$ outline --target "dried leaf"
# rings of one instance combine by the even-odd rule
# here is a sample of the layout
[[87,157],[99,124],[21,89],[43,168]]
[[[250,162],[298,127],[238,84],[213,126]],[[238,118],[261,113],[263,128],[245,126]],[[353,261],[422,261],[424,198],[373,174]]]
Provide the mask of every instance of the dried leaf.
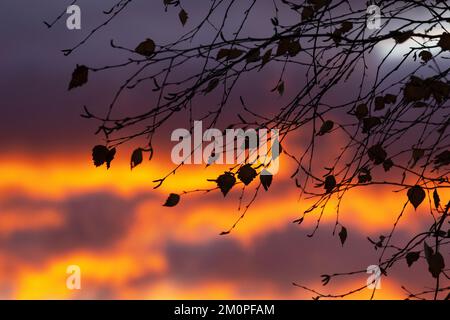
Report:
[[420,256],[420,252],[408,252],[406,256],[406,260],[408,267],[411,267],[412,264],[418,260]]
[[253,179],[257,176],[257,173],[255,169],[250,166],[252,165],[248,164],[244,164],[238,171],[238,178],[246,185],[250,184]]
[[270,50],[267,50],[264,54],[262,58],[262,63],[261,68],[269,62],[272,55],[272,49],[268,49]]
[[381,144],[377,144],[368,149],[368,155],[370,160],[372,161],[377,165],[383,163],[387,157],[387,153],[386,152],[383,148]]
[[413,34],[413,31],[411,30],[407,31],[393,31],[390,33],[391,37],[395,40],[397,44],[400,44],[407,41]]
[[187,12],[183,9],[179,12],[179,17],[180,21],[184,27],[187,22],[188,18],[188,16]]
[[262,185],[266,192],[269,188],[270,187],[273,180],[273,175],[266,170],[264,169],[260,174],[260,181]]
[[281,81],[277,87],[277,92],[278,90],[279,95],[283,95],[283,94],[285,90],[285,88],[284,81]]
[[341,23],[341,26],[340,31],[344,34],[350,31],[353,27],[353,23],[349,21],[345,21]]
[[218,177],[216,181],[217,184],[224,196],[224,198],[227,194],[235,184],[236,183],[236,179],[232,173],[228,172],[226,172]]
[[361,120],[367,116],[369,111],[367,105],[365,104],[360,104],[356,107],[355,112],[355,114],[359,121],[360,120]]
[[374,102],[375,106],[375,109],[376,111],[381,110],[385,108],[385,102],[384,98],[385,97],[379,96],[377,97],[376,97]]
[[333,190],[336,186],[336,180],[334,176],[332,175],[330,175],[325,178],[324,186],[327,194],[328,193],[329,193],[333,191]]
[[106,163],[108,169],[110,168],[110,164],[114,158],[116,152],[116,148],[109,149],[105,146],[101,145],[96,145],[92,150],[92,158],[95,166],[97,167],[102,165]]
[[446,32],[444,32],[441,36],[439,41],[437,45],[441,47],[443,51],[445,51],[450,50],[450,34]]
[[392,159],[386,159],[383,163],[383,167],[386,173],[388,171],[394,166],[393,160],[392,162]]
[[146,40],[142,42],[135,48],[135,52],[141,55],[148,57],[153,55],[155,51],[156,46],[154,41],[150,39],[146,39]]
[[172,207],[176,206],[179,202],[180,200],[180,196],[177,194],[171,193],[167,199],[164,205],[162,206],[168,207]]
[[312,18],[314,15],[314,8],[311,6],[305,6],[303,9],[301,16],[302,17],[302,21],[306,21],[312,19]]
[[418,186],[420,185],[415,185],[408,190],[407,195],[409,200],[416,210],[421,203],[422,203],[425,198],[425,192],[422,187]]
[[208,85],[204,91],[205,95],[206,94],[210,92],[215,89],[218,85],[219,83],[219,79],[217,78],[215,78],[209,81]]
[[277,53],[276,51],[276,56],[281,56],[287,53],[288,53],[290,43],[290,39],[288,38],[283,38],[278,42]]
[[436,188],[433,192],[433,197],[435,208],[438,209],[440,204],[440,199],[439,195],[437,191],[437,190]]
[[434,278],[438,278],[440,274],[445,267],[445,262],[442,255],[438,252],[434,253],[434,251],[424,240],[424,250],[426,258],[428,265],[428,269],[431,274]]
[[446,150],[435,156],[434,163],[436,168],[438,168],[442,166],[445,166],[450,164],[450,150]]
[[288,50],[289,56],[294,57],[300,52],[302,48],[301,47],[300,43],[297,41],[291,41],[288,47]]
[[230,49],[229,49],[224,48],[220,49],[217,55],[216,59],[219,60],[226,58],[227,62],[229,60],[233,60],[239,58],[243,53],[244,55],[244,51],[241,50],[236,48]]
[[258,48],[253,48],[247,53],[246,60],[247,63],[251,63],[258,62],[260,59],[261,61],[260,53],[260,49]]
[[424,50],[419,53],[419,57],[425,62],[426,62],[430,61],[433,57],[431,53],[432,52],[426,51],[428,50]]
[[105,163],[107,154],[108,154],[109,150],[106,146],[100,145],[98,145],[94,147],[92,151],[92,156],[94,164],[97,167],[102,165]]
[[381,122],[380,118],[376,117],[369,117],[363,119],[363,133],[369,133],[371,129],[381,124]]
[[397,100],[397,96],[392,94],[386,94],[383,99],[384,101],[384,103],[389,104],[395,104]]
[[130,163],[131,169],[135,168],[137,166],[142,163],[143,159],[143,150],[140,148],[138,148],[134,150],[132,154]]
[[358,182],[361,183],[367,183],[373,180],[372,179],[372,178],[370,170],[366,168],[361,168],[358,177]]
[[338,233],[342,246],[343,246],[346,241],[347,237],[347,229],[343,226],[342,226],[340,231],[339,234]]
[[317,135],[321,136],[329,132],[333,129],[334,125],[334,122],[330,120],[324,121]]
[[70,90],[74,88],[82,86],[88,82],[88,75],[89,71],[88,67],[87,67],[83,65],[77,65],[74,71],[73,71],[71,80],[69,85],[68,90]]

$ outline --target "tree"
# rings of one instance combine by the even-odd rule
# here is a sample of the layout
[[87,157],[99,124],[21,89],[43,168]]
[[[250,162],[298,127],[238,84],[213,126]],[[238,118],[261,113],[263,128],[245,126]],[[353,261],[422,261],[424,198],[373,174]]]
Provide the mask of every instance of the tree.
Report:
[[[165,6],[167,11],[177,11],[179,22],[187,30],[175,41],[159,44],[150,37],[128,48],[111,40],[111,50],[128,54],[128,59],[115,65],[99,66],[76,65],[68,90],[85,85],[98,72],[131,69],[132,73],[115,92],[104,116],[96,115],[85,106],[82,117],[99,122],[97,134],[102,134],[106,142],[93,148],[94,163],[98,166],[105,163],[109,168],[118,147],[145,137],[146,143],[135,150],[131,156],[132,168],[143,162],[143,153],[154,154],[154,134],[178,113],[187,114],[191,130],[197,101],[214,96],[217,106],[203,112],[201,119],[210,128],[217,127],[237,88],[247,86],[241,79],[250,74],[261,73],[269,66],[278,69],[278,78],[273,84],[274,95],[282,96],[276,103],[276,114],[257,111],[251,107],[252,96],[239,96],[240,108],[234,121],[226,123],[227,128],[247,127],[279,130],[283,156],[296,164],[296,168],[291,177],[301,196],[315,198],[315,203],[293,222],[299,224],[313,215],[317,215],[317,223],[310,236],[319,228],[323,212],[332,199],[337,199],[335,230],[344,246],[348,230],[339,218],[339,205],[349,190],[370,185],[388,186],[403,195],[403,208],[389,233],[376,240],[369,239],[380,252],[379,265],[384,275],[395,264],[405,261],[410,266],[419,259],[425,259],[435,280],[434,288],[423,292],[406,292],[411,299],[449,297],[450,287],[442,284],[449,279],[442,252],[448,247],[450,235],[448,228],[450,202],[441,201],[440,194],[449,188],[450,142],[448,129],[450,122],[448,99],[450,94],[449,72],[450,28],[449,5],[443,0],[420,1],[373,1],[369,3],[341,0],[272,1],[272,19],[267,20],[266,35],[254,34],[245,27],[255,22],[252,18],[258,5],[257,1],[217,0],[205,1],[206,10],[203,19],[192,22],[188,8],[189,0],[164,0],[153,5]],[[263,188],[268,190],[273,177],[260,175],[265,166],[243,163],[232,168],[214,180],[218,185],[206,191],[220,189],[225,196],[232,187],[247,186],[255,177],[260,176],[254,195],[237,221],[224,235],[232,232]],[[424,207],[427,198],[432,219],[430,227],[414,236],[405,244],[392,244],[392,238],[407,206]],[[122,93],[144,84],[151,84],[158,97],[146,111],[137,115],[114,116]],[[120,14],[125,14],[133,0],[121,0],[104,12],[105,19],[80,42],[62,52],[70,56],[93,39],[93,35],[105,28]],[[323,294],[314,289],[293,284],[314,293],[316,297],[344,297],[365,288],[365,286],[342,294]],[[299,133],[309,139],[294,149],[286,147],[288,139]],[[294,86],[289,84],[287,74],[294,71],[301,72],[305,81]],[[191,190],[180,195],[171,193],[164,205],[175,206],[185,194],[206,190]],[[367,272],[359,271],[322,275],[324,285],[336,277]],[[181,167],[183,162],[166,175],[154,181],[156,189]],[[329,151],[331,138],[339,148],[337,157]],[[183,75],[177,71],[194,61],[196,65]],[[367,9],[369,5],[375,5],[383,15],[378,17]],[[206,44],[196,40],[205,32],[210,36]],[[373,58],[380,47],[384,47],[384,55],[378,60]],[[379,27],[371,31],[367,26],[379,18]],[[335,99],[340,90],[352,93]],[[51,28],[62,16],[47,24]],[[231,14],[238,7],[240,15]]]

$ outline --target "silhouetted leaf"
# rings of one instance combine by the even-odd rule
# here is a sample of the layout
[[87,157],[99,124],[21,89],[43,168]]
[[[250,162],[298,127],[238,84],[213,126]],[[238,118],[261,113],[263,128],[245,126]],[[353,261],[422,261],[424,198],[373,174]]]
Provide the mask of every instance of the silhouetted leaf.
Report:
[[445,262],[442,255],[438,252],[434,253],[434,250],[430,247],[428,246],[426,242],[424,242],[424,249],[429,268],[428,269],[431,274],[434,278],[438,278],[440,274],[445,267]]
[[420,252],[408,252],[406,256],[406,260],[408,267],[411,267],[412,264],[418,260],[420,256]]
[[154,41],[150,39],[146,39],[146,40],[142,42],[135,48],[135,52],[141,55],[148,57],[153,55],[155,51],[156,46]]
[[314,5],[314,10],[318,10],[327,5],[331,3],[331,0],[309,0],[310,3]]
[[284,81],[281,81],[277,87],[277,92],[278,90],[279,95],[283,95],[285,88]]
[[228,192],[229,192],[236,182],[236,177],[235,179],[234,175],[229,172],[226,172],[218,177],[216,181],[217,184],[224,196],[226,196]]
[[435,163],[436,168],[438,168],[442,166],[449,165],[450,163],[450,150],[445,150],[436,156],[434,160],[434,165]]
[[404,89],[404,98],[406,102],[417,102],[421,100],[428,100],[431,96],[437,101],[435,102],[441,103],[449,98],[450,92],[450,85],[447,83],[436,79],[432,77],[424,80],[420,78],[415,76],[411,76],[410,81],[406,85]]
[[82,65],[77,65],[74,71],[73,71],[71,80],[69,84],[68,90],[70,90],[74,88],[79,87],[87,83],[89,70],[86,66]]
[[447,51],[450,50],[450,34],[446,32],[444,32],[441,36],[439,41],[437,45],[441,47],[443,51]]
[[257,173],[255,169],[250,166],[252,165],[248,164],[245,164],[238,170],[237,175],[238,173],[238,178],[246,185],[250,184],[253,179],[257,176]]
[[258,62],[260,59],[261,61],[260,53],[260,49],[258,48],[253,48],[247,53],[246,60],[247,63],[251,63]]
[[377,117],[369,117],[363,119],[363,133],[366,133],[370,132],[371,129],[381,124],[381,120]]
[[289,43],[288,50],[289,56],[294,57],[301,51],[301,46],[299,42],[297,41],[292,41]]
[[219,79],[217,78],[215,78],[209,81],[208,85],[204,91],[205,95],[206,94],[210,92],[215,89],[218,85],[219,83]]
[[355,112],[355,114],[359,121],[360,120],[361,120],[367,116],[369,111],[367,105],[365,104],[360,104],[356,107]]
[[427,62],[432,59],[433,56],[432,56],[431,52],[427,51],[428,50],[424,50],[419,53],[419,57],[425,62]]
[[409,200],[416,210],[425,198],[425,192],[422,188],[421,186],[415,185],[408,190],[407,195]]
[[383,148],[381,144],[377,144],[368,149],[368,155],[370,160],[374,162],[376,165],[383,163],[387,156],[387,154],[385,150]]
[[301,16],[302,17],[302,21],[306,21],[312,19],[312,18],[314,15],[314,10],[312,6],[305,6],[303,9]]
[[113,160],[116,153],[116,149],[114,148],[113,148],[109,150],[106,156],[106,160],[105,160],[107,168],[108,170],[110,167],[110,165]]
[[380,96],[376,97],[374,102],[375,106],[375,109],[376,111],[384,109],[385,105],[384,97]]
[[436,188],[433,192],[433,197],[435,208],[438,209],[440,204],[440,199],[439,195],[437,191],[437,190]]
[[358,182],[361,183],[367,183],[372,181],[372,178],[370,170],[366,168],[361,168],[358,177]]
[[397,96],[392,94],[386,94],[383,99],[384,101],[384,103],[389,104],[395,104],[397,100]]
[[143,159],[143,150],[140,148],[138,148],[134,150],[132,154],[130,163],[131,169],[135,168],[137,166],[142,163]]
[[350,31],[353,27],[353,23],[349,21],[345,21],[341,23],[341,27],[340,29],[343,34],[344,34]]
[[100,145],[98,145],[94,147],[92,151],[92,156],[94,164],[96,167],[100,166],[105,163],[107,154],[108,154],[109,150],[106,146]]
[[416,162],[421,159],[424,155],[425,151],[424,149],[414,148],[412,153],[412,157],[415,162]]
[[406,85],[404,89],[404,97],[406,102],[420,101],[420,100],[424,99],[428,99],[429,95],[430,97],[431,92],[426,88],[423,80],[415,76],[411,76],[410,80]]
[[[273,179],[273,175],[264,170],[263,171],[260,175],[260,181],[266,192],[268,190],[271,184]],[[261,174],[264,172],[266,174]]]
[[330,175],[325,178],[324,186],[326,191],[326,193],[331,193],[336,186],[336,180],[334,176],[332,175]]
[[392,160],[390,159],[386,159],[383,163],[383,167],[386,172],[390,170],[393,166],[394,164]]
[[229,50],[230,49],[221,48],[223,49],[220,49],[216,57],[217,60],[220,60],[228,56]]
[[236,48],[229,49],[224,48],[220,49],[217,55],[216,59],[219,60],[226,58],[226,60],[232,60],[236,59],[241,56],[241,55],[245,52]]
[[424,251],[425,257],[427,261],[430,260],[432,255],[433,255],[434,251],[424,240]]
[[94,164],[97,167],[102,165],[106,163],[108,169],[110,168],[110,164],[114,158],[116,152],[116,148],[110,149],[109,150],[106,146],[100,145],[96,145],[92,150],[92,156]]
[[234,48],[235,49],[230,49],[229,53],[227,57],[227,60],[232,60],[236,59],[242,55],[243,53],[244,55],[244,51]]
[[290,44],[290,39],[288,38],[282,38],[278,43],[277,51],[276,52],[276,56],[280,56],[284,55],[288,52]]
[[171,193],[167,199],[164,205],[162,206],[168,207],[172,207],[176,206],[179,202],[180,200],[180,196],[177,194]]
[[407,41],[413,34],[413,31],[411,30],[407,31],[394,31],[390,32],[391,37],[396,41],[396,43],[400,44]]
[[272,55],[272,49],[268,49],[270,50],[267,50],[264,54],[262,58],[262,63],[261,67],[262,67],[268,63],[269,62]]
[[339,234],[338,233],[342,246],[343,246],[346,241],[347,237],[347,229],[343,226],[342,226],[340,231]]
[[179,12],[179,17],[180,21],[184,27],[187,22],[188,18],[188,16],[187,12],[183,9]]
[[334,42],[336,46],[340,46],[339,45],[342,40],[342,30],[340,29],[335,29],[331,35],[331,38]]
[[317,135],[321,136],[329,132],[333,129],[334,125],[334,122],[330,120],[324,121]]

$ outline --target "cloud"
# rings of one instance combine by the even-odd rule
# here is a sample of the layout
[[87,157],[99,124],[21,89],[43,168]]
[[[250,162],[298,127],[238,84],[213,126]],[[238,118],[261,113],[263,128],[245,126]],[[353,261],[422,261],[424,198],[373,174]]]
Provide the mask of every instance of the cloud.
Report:
[[[168,277],[189,285],[217,281],[227,283],[234,283],[239,288],[255,294],[264,286],[273,287],[275,296],[302,290],[292,286],[292,282],[317,286],[320,282],[320,275],[359,270],[365,270],[370,265],[377,264],[379,254],[363,235],[354,230],[350,230],[352,236],[342,248],[340,244],[338,238],[331,235],[332,226],[324,224],[316,235],[312,238],[307,238],[304,231],[295,226],[289,226],[282,230],[268,233],[256,239],[248,246],[230,238],[216,239],[202,245],[189,245],[178,242],[169,244],[166,249],[169,271]],[[400,261],[389,273],[389,280],[394,280],[401,284],[408,284],[415,288],[422,288],[433,283],[426,271],[424,264],[419,264],[412,269],[407,269],[405,261]],[[336,288],[335,284],[342,284],[355,279],[357,285],[364,286],[369,275],[364,272],[358,275],[338,278],[327,287],[314,287],[320,291],[326,292],[332,288]],[[397,236],[397,241],[406,240],[406,235],[399,232]]]
[[29,213],[29,219],[33,219],[33,211],[45,207],[56,209],[64,218],[63,226],[59,228],[43,228],[36,230],[20,230],[0,239],[2,250],[15,257],[31,262],[45,260],[50,256],[64,253],[76,249],[102,250],[112,246],[128,232],[135,216],[134,211],[136,205],[149,196],[138,195],[131,199],[125,199],[110,193],[97,192],[88,194],[75,196],[59,201],[42,201],[23,198],[12,199],[7,203],[3,203],[0,207],[7,208],[22,208],[26,207]]

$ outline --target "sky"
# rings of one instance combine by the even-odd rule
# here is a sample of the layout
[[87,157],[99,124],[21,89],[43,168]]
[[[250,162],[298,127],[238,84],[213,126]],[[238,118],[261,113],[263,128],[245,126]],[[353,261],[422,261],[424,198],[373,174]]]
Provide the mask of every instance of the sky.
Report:
[[[155,191],[153,181],[174,168],[170,160],[170,131],[182,121],[175,120],[157,136],[155,158],[130,171],[128,146],[120,150],[110,170],[93,167],[90,148],[103,142],[101,137],[94,135],[97,123],[79,117],[84,104],[101,113],[126,73],[93,74],[91,86],[67,92],[70,76],[76,64],[102,65],[119,61],[121,57],[109,48],[111,38],[130,47],[149,36],[162,43],[184,31],[177,19],[177,10],[164,11],[162,2],[137,1],[111,25],[94,37],[89,45],[66,57],[60,52],[83,38],[98,22],[98,17],[111,1],[81,1],[82,31],[67,30],[63,19],[50,30],[43,24],[61,13],[70,1],[3,0],[0,5],[2,48],[0,52],[1,89],[0,145],[0,298],[7,299],[310,299],[313,295],[291,284],[295,282],[326,292],[342,292],[365,284],[368,274],[341,278],[324,288],[320,281],[320,274],[358,270],[377,263],[378,253],[366,238],[388,233],[403,205],[401,195],[386,187],[370,187],[351,191],[341,205],[341,218],[350,233],[344,247],[332,233],[335,219],[334,205],[326,209],[320,229],[314,237],[306,237],[315,226],[315,217],[299,225],[291,223],[313,202],[301,199],[293,181],[289,177],[295,165],[281,157],[281,169],[269,191],[260,196],[234,231],[225,237],[218,234],[230,227],[238,217],[239,190],[234,190],[226,199],[218,192],[183,196],[179,205],[173,208],[162,207],[169,193],[211,187],[209,180],[218,176],[224,169],[212,166],[206,169],[201,165],[184,168]],[[375,297],[381,299],[398,299],[406,297],[400,285],[407,285],[410,290],[433,286],[433,279],[427,272],[424,260],[409,268],[402,262],[393,268],[388,278],[384,277]],[[270,112],[272,106],[260,91],[271,89],[277,72],[269,67],[263,79],[251,78],[238,90],[255,98],[254,105]],[[429,213],[408,206],[395,238],[401,242],[430,223]],[[121,102],[131,112],[137,111],[155,97],[146,86],[126,94]],[[68,290],[66,268],[76,264],[81,270],[81,290]],[[200,4],[186,4],[192,22],[205,11]],[[292,72],[286,90],[294,90],[296,81],[304,81],[301,72]],[[257,8],[256,20],[270,19],[270,11],[264,4]],[[352,297],[368,299],[373,291],[366,289]],[[261,32],[256,23],[253,32]],[[208,108],[206,99],[202,108]]]

